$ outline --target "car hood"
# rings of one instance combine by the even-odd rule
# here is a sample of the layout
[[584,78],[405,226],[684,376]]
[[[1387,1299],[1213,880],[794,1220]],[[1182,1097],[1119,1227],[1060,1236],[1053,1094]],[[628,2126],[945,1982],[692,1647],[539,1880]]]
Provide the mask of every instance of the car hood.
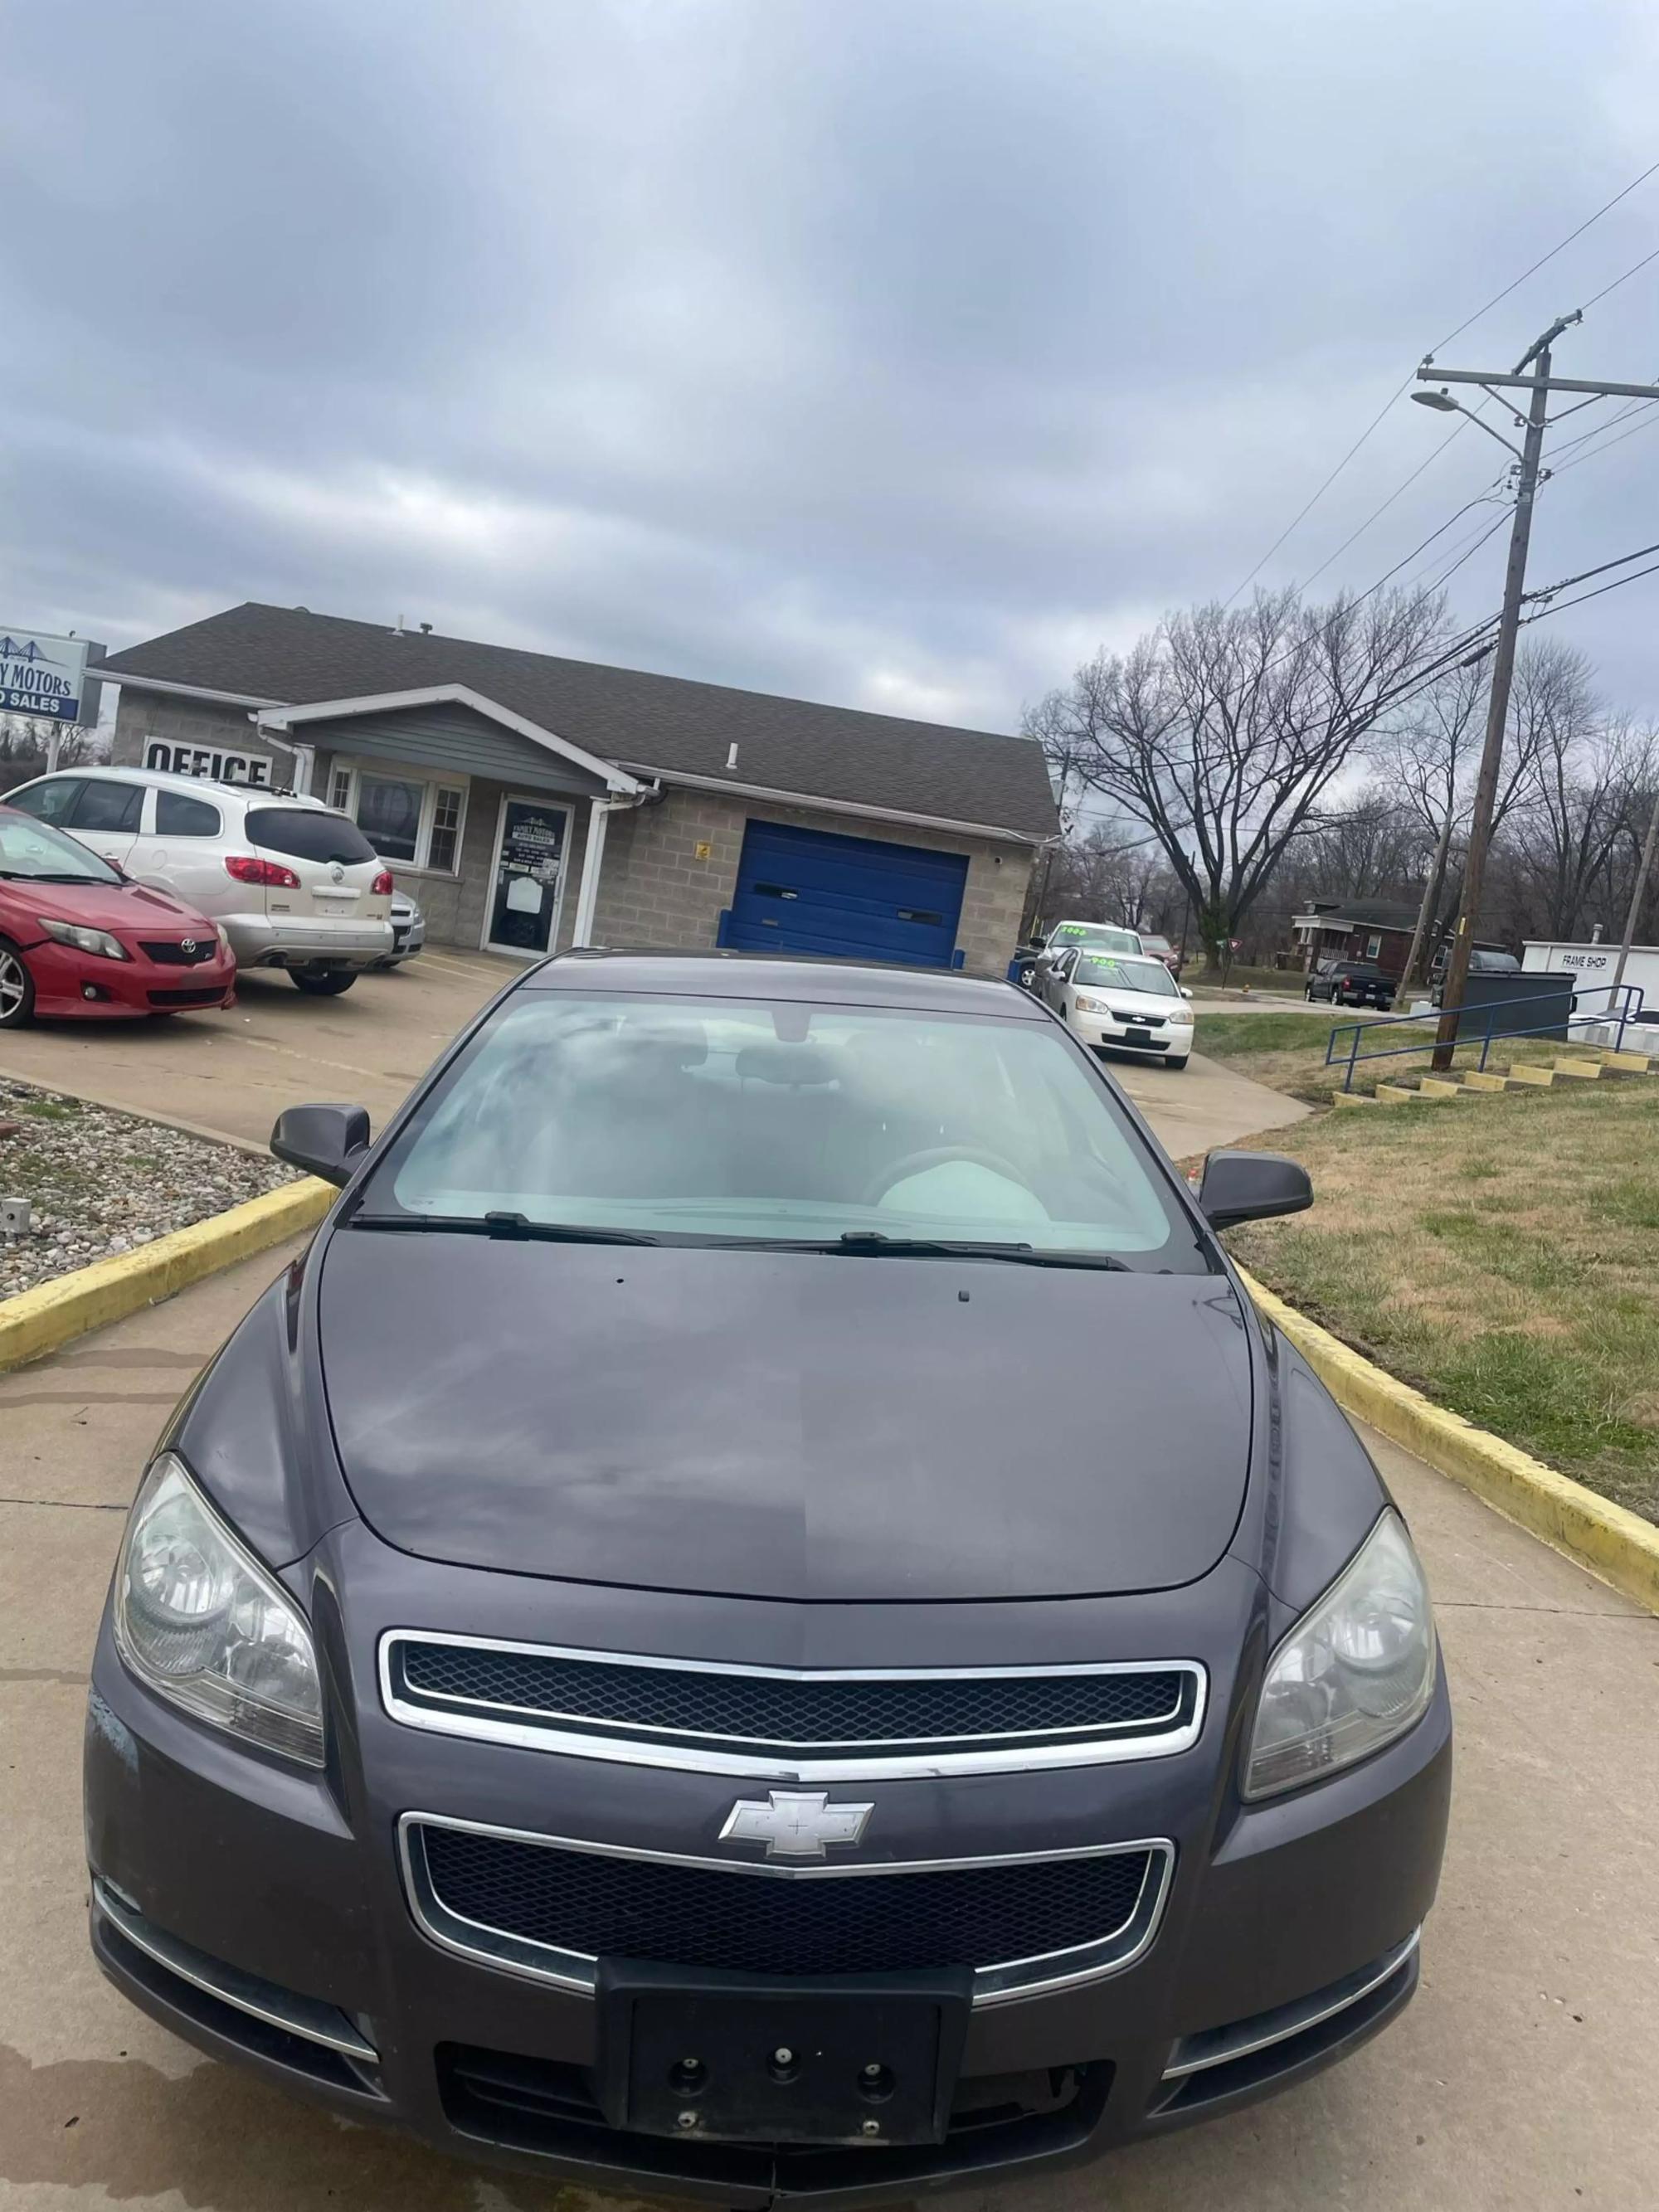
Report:
[[1251,1432],[1251,1364],[1244,1316],[1225,1277],[1032,1268],[1018,1264],[690,1249],[566,1246],[343,1228],[321,1255],[320,1356],[335,1438],[351,1494],[369,1526],[391,1544],[427,1558],[504,1571],[642,1587],[803,1601],[937,1601],[1097,1594],[1166,1588],[1203,1576],[1227,1548],[1243,1501]]
[[215,935],[215,924],[164,890],[132,883],[113,884],[40,883],[11,880],[6,886],[11,892],[25,896],[35,914],[114,932],[131,933],[158,928],[171,930],[194,924],[199,935],[208,939]]

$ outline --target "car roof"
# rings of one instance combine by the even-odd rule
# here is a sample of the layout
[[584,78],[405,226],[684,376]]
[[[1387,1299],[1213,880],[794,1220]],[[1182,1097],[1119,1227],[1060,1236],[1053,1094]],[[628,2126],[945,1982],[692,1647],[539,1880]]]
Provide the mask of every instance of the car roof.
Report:
[[325,803],[312,796],[284,793],[130,764],[112,763],[60,768],[29,780],[32,783],[58,778],[99,781],[112,780],[198,796],[231,797],[242,799],[250,804],[276,805],[330,811]]
[[521,987],[536,990],[606,991],[653,995],[799,1000],[823,1005],[876,1006],[1025,1020],[1053,1018],[1030,994],[1003,980],[980,979],[953,972],[874,963],[763,953],[585,948],[560,954],[527,972]]

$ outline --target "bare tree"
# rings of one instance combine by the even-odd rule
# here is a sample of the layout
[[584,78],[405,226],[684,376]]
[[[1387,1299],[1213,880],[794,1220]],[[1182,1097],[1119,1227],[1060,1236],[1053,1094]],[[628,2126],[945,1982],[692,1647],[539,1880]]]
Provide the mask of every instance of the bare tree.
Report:
[[1533,908],[1546,936],[1571,939],[1583,926],[1593,886],[1606,883],[1619,845],[1638,813],[1651,774],[1651,738],[1626,716],[1609,716],[1595,690],[1590,664],[1577,649],[1554,641],[1538,647],[1516,672],[1520,718],[1534,739],[1512,824],[1510,841],[1519,870],[1534,885]]
[[[10,789],[46,771],[53,732],[52,725],[38,717],[10,714],[0,716],[0,792]],[[81,766],[106,757],[104,738],[92,725],[60,726],[57,730],[57,764],[61,768]]]
[[1057,769],[1151,832],[1193,902],[1209,963],[1220,965],[1235,933],[1294,841],[1319,823],[1321,805],[1409,674],[1427,655],[1443,624],[1443,601],[1426,594],[1396,593],[1309,607],[1289,591],[1257,594],[1250,608],[1226,610],[1215,604],[1170,617],[1123,657],[1101,653],[1076,671],[1069,688],[1049,694],[1026,720]]

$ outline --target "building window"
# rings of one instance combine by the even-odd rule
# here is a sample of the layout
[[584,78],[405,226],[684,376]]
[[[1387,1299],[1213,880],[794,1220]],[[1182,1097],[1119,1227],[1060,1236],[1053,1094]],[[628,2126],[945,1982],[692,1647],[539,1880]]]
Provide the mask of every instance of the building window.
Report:
[[421,823],[426,787],[420,782],[364,774],[358,780],[356,813],[356,822],[381,858],[418,865]]
[[331,805],[356,821],[381,858],[414,868],[453,875],[459,866],[465,820],[466,793],[465,784],[430,782],[347,765],[333,766],[329,786]]
[[1382,936],[1375,933],[1368,938],[1366,948],[1366,957],[1374,962],[1379,958],[1382,949]]
[[434,790],[432,817],[428,835],[428,866],[434,870],[453,872],[458,863],[464,799],[464,793],[458,787],[439,787]]

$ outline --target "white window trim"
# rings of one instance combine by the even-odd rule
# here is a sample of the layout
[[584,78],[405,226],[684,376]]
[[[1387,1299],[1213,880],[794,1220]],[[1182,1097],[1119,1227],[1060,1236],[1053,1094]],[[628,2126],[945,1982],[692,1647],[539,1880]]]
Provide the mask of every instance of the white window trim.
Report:
[[[343,774],[349,780],[347,800],[343,811],[356,822],[362,775],[388,781],[421,783],[423,793],[416,837],[416,859],[412,861],[385,856],[387,866],[399,872],[450,882],[459,879],[471,798],[471,776],[461,771],[429,773],[416,765],[344,759],[337,755],[330,762],[328,803],[333,806],[337,779]],[[428,860],[439,789],[459,791],[462,803],[457,829],[454,866],[448,868],[433,868]]]

